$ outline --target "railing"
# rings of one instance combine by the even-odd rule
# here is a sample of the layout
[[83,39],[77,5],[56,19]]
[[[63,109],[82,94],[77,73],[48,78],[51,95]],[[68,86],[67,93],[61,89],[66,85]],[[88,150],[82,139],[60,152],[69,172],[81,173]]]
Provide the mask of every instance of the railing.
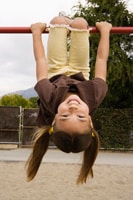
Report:
[[[16,33],[19,34],[17,33],[24,34],[30,34],[31,32],[31,31],[30,27],[0,27],[0,34]],[[112,26],[111,33],[115,33],[128,34],[133,33],[133,27],[113,27]],[[90,33],[99,33],[99,31],[95,28],[97,27],[90,27],[89,29]],[[48,27],[46,32],[45,30],[44,33],[48,33]]]

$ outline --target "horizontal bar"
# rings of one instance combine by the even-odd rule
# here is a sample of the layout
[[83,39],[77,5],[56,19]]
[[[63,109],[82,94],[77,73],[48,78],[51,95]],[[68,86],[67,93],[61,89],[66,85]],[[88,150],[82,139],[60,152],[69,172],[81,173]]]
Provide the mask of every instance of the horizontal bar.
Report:
[[[133,27],[112,27],[111,32],[112,33],[119,33],[124,34],[133,33]],[[95,27],[91,27],[93,28],[90,28],[90,33],[98,33],[99,32]]]
[[[28,34],[26,33],[31,33],[31,31],[30,27],[0,27],[0,34],[5,34],[9,33],[7,34],[14,33],[20,33],[24,34],[24,33]],[[111,32],[112,33],[119,33],[124,34],[133,33],[133,27],[112,27]],[[97,27],[91,27],[89,29],[91,34],[92,33],[99,33],[99,31],[95,28]],[[48,31],[44,31],[44,33],[48,33]]]

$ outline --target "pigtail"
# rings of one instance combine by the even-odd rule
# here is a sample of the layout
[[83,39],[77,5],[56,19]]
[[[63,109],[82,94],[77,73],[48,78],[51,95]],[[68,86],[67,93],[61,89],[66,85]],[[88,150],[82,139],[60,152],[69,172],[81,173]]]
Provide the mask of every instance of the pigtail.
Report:
[[77,180],[77,184],[78,184],[82,183],[80,184],[86,183],[86,181],[89,174],[92,178],[93,176],[93,171],[92,167],[95,161],[99,150],[100,144],[98,133],[93,129],[92,132],[92,140],[90,145],[89,146],[84,152],[83,160],[82,165],[79,176]]
[[48,128],[44,128],[38,129],[36,133],[34,134],[33,139],[33,148],[31,153],[26,163],[27,179],[29,181],[31,181],[35,176],[36,175],[40,165],[43,157],[47,151],[49,143],[50,136],[49,132],[49,128],[47,127]]

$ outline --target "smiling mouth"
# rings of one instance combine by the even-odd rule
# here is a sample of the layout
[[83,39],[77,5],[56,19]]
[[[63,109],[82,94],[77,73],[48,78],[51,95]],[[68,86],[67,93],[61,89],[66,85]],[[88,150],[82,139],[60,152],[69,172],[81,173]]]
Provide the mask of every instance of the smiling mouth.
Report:
[[68,104],[74,104],[79,105],[79,103],[76,99],[72,99],[68,101]]

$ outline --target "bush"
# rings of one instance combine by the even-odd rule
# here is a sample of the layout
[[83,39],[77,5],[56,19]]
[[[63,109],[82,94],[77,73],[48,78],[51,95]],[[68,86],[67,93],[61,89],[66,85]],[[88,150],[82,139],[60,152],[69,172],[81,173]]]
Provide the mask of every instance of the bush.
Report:
[[133,140],[132,136],[133,126],[133,109],[109,109],[99,108],[97,112],[95,114],[93,118],[93,122],[95,127],[99,134],[101,143],[101,147],[106,149],[113,148],[129,148],[133,147]]

